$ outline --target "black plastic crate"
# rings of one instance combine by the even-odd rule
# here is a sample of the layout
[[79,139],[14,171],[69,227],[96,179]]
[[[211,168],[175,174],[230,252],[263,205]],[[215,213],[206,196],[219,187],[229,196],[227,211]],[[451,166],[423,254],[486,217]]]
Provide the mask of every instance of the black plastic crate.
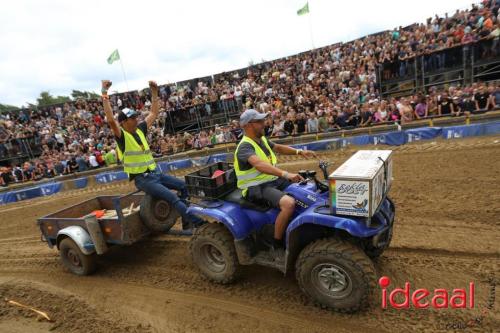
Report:
[[[185,176],[187,190],[190,196],[205,199],[220,199],[237,188],[237,181],[234,169],[232,163],[222,162],[213,164]],[[212,178],[212,176],[216,170],[224,171],[224,173],[216,177]]]

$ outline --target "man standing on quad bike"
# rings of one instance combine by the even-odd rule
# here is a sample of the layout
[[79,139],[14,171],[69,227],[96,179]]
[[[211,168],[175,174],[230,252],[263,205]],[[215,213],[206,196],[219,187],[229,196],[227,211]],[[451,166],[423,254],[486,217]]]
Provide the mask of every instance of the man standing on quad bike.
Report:
[[307,158],[316,156],[315,152],[299,149],[295,149],[287,146],[274,143],[266,138],[264,134],[265,124],[265,119],[268,115],[249,108],[240,115],[240,125],[244,130],[244,135],[236,149],[234,157],[234,166],[237,178],[237,185],[242,191],[243,197],[252,202],[260,203],[264,202],[273,207],[281,210],[275,221],[274,238],[272,250],[274,260],[279,261],[284,259],[284,246],[283,237],[289,222],[295,210],[295,199],[282,191],[292,183],[304,180],[299,174],[291,173],[276,167],[277,161],[275,153],[287,155],[301,155]]
[[[187,205],[183,199],[187,199],[187,190],[184,182],[174,177],[162,174],[158,169],[152,155],[146,138],[148,129],[155,121],[159,112],[158,89],[156,82],[149,80],[149,85],[151,92],[151,110],[145,121],[138,123],[137,119],[138,113],[134,110],[129,108],[125,108],[118,112],[118,121],[114,120],[112,108],[107,93],[112,84],[110,80],[102,80],[102,99],[107,121],[114,134],[117,144],[120,156],[122,156],[124,170],[127,174],[130,181],[134,180],[136,188],[141,190],[155,198],[163,199],[169,203],[178,211],[182,218],[184,233],[192,233],[192,228],[197,225],[202,224],[203,220],[196,216],[187,213]],[[180,192],[180,197],[172,191],[172,189]]]

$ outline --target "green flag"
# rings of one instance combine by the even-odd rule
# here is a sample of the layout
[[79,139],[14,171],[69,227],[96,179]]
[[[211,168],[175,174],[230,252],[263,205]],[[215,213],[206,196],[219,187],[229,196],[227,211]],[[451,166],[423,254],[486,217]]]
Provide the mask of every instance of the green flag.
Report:
[[309,12],[309,8],[308,3],[307,1],[306,5],[297,11],[297,15],[301,16],[302,15],[308,14]]
[[120,56],[118,50],[116,49],[108,58],[107,60],[108,64],[112,64],[114,61],[119,60],[120,60]]

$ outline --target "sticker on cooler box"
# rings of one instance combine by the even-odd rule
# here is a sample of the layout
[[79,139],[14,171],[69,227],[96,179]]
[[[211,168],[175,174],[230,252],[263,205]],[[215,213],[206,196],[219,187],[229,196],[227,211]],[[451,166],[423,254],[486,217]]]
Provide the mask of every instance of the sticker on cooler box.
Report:
[[364,216],[368,214],[368,204],[369,196],[368,183],[364,182],[341,180],[336,180],[335,185],[335,190],[336,194],[335,199],[336,212],[339,213],[345,212],[351,215],[359,215]]
[[384,182],[385,178],[385,175],[382,169],[381,169],[374,179],[372,189],[372,203],[371,201],[372,210],[376,210],[377,207],[382,200],[383,197],[385,192],[385,186]]
[[336,206],[336,193],[335,180],[330,178],[329,183],[330,188],[329,189],[332,203],[331,201],[331,203],[332,207]]

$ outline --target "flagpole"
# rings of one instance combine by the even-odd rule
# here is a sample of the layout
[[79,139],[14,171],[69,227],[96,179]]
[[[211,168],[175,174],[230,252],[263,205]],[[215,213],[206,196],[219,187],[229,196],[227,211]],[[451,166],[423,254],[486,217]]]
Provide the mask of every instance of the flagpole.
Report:
[[312,46],[312,50],[314,50],[315,49],[313,36],[312,23],[311,16],[310,5],[310,1],[308,1],[308,7],[309,11],[307,15],[308,17],[310,33],[311,42]]
[[130,91],[128,84],[128,83],[125,72],[122,60],[122,56],[120,54],[120,63],[122,71],[123,76],[126,84],[127,90],[128,91]]

